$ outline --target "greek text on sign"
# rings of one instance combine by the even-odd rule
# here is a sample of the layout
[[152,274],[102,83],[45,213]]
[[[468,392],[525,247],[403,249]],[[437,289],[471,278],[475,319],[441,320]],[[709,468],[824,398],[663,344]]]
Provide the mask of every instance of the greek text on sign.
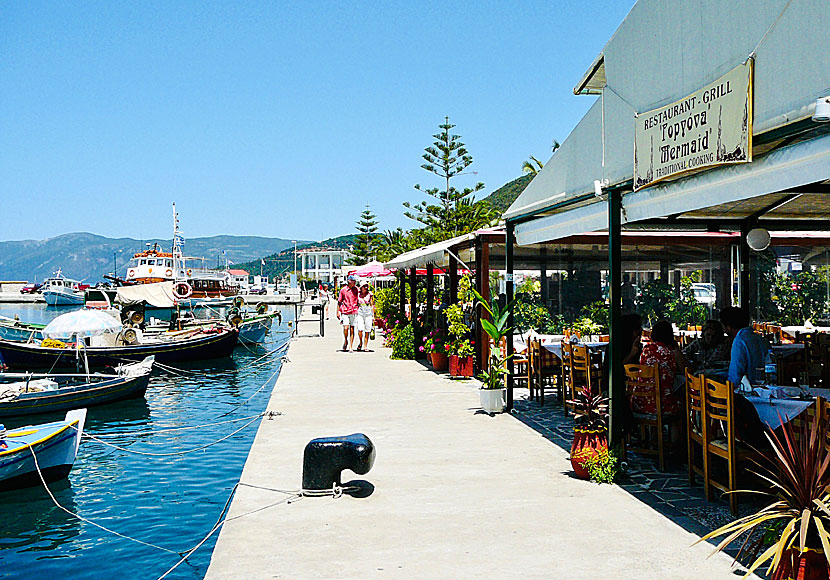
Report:
[[752,88],[752,59],[745,64],[740,65],[709,85],[674,103],[635,116],[634,190],[639,189],[681,173],[723,164],[751,162]]

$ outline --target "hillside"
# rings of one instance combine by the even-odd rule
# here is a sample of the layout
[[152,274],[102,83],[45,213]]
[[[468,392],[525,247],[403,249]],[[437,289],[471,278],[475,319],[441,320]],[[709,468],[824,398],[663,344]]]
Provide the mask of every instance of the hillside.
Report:
[[[293,245],[281,251],[244,263],[235,263],[234,268],[244,269],[253,275],[265,274],[272,280],[294,269],[294,249]],[[297,245],[297,250],[307,249],[315,247],[341,249],[347,249],[355,244],[357,234],[350,234],[327,239],[320,242],[307,242]],[[300,269],[299,260],[296,268]],[[263,258],[266,264],[260,263]]]
[[504,185],[493,192],[484,199],[499,210],[502,213],[508,209],[511,204],[515,201],[521,193],[529,184],[532,180],[534,175],[526,174]]
[[[71,233],[44,240],[32,240],[0,242],[0,280],[16,280],[39,281],[50,276],[60,267],[67,277],[94,283],[102,280],[103,275],[112,272],[115,262],[120,275],[124,275],[127,262],[135,253],[144,249],[146,243],[159,243],[161,247],[167,250],[172,246],[172,240],[137,240],[129,238],[114,239],[87,233]],[[252,260],[261,256],[276,253],[294,245],[291,240],[250,236],[219,236],[185,239],[184,255],[205,258],[204,266],[213,267],[226,259],[235,264]]]

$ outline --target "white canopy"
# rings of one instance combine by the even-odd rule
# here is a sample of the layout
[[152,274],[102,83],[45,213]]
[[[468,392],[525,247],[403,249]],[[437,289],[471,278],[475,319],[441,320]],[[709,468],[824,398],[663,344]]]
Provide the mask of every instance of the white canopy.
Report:
[[152,306],[162,308],[171,308],[175,306],[175,299],[173,293],[173,281],[136,285],[132,286],[122,286],[117,289],[116,301],[122,304],[131,304],[145,302]]
[[78,310],[58,316],[45,327],[42,332],[45,338],[49,338],[69,340],[76,336],[81,337],[96,336],[120,331],[122,327],[121,322],[105,312],[98,310]]

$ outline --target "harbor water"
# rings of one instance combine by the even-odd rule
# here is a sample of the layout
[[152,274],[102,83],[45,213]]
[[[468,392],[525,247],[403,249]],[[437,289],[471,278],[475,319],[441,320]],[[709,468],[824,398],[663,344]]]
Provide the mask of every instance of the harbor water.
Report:
[[[157,579],[182,560],[181,555],[201,543],[219,520],[239,478],[259,424],[264,420],[280,420],[261,416],[266,408],[282,363],[278,350],[289,338],[289,322],[293,317],[293,307],[283,309],[283,321],[279,328],[276,321],[265,344],[255,347],[238,346],[232,358],[176,365],[176,371],[154,371],[145,397],[89,409],[84,431],[95,439],[85,436],[69,478],[42,486],[0,493],[0,578],[25,579],[71,577],[77,580],[110,578]],[[218,530],[200,548],[165,577],[173,579],[196,579],[205,576]],[[31,305],[5,305],[0,305],[0,314],[30,322],[45,322],[68,309]],[[8,428],[63,418],[62,414],[2,420]]]

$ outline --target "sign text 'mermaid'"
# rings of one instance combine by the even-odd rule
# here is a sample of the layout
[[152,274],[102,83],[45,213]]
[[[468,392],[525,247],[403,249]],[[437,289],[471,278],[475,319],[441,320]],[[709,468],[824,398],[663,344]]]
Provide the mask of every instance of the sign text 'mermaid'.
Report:
[[711,84],[679,101],[661,108],[640,114],[635,117],[635,143],[634,186],[636,190],[680,173],[726,163],[741,163],[751,161],[751,61],[734,69]]

